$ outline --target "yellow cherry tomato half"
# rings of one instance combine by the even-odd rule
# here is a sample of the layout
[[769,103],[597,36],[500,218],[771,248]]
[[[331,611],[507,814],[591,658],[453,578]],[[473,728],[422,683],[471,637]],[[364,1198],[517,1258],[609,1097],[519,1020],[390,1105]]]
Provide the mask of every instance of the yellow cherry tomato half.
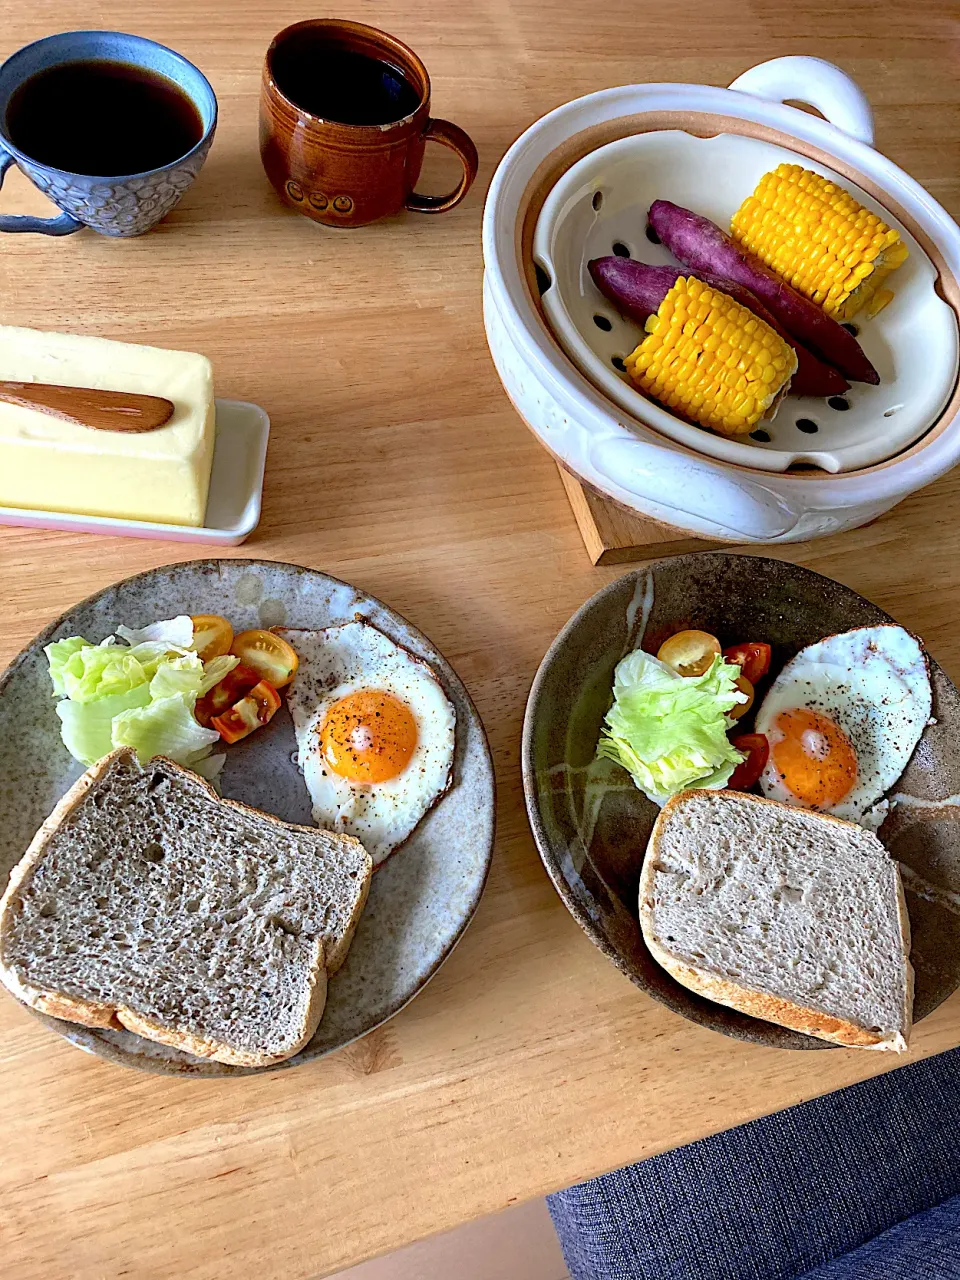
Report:
[[736,687],[743,693],[747,695],[747,701],[738,703],[727,713],[732,720],[739,720],[749,711],[753,704],[755,694],[754,687],[748,679],[742,675],[735,680]]
[[227,619],[218,615],[196,615],[191,618],[194,627],[193,646],[202,661],[206,662],[216,657],[228,654],[234,637],[233,628]]
[[290,683],[298,670],[299,660],[293,648],[281,637],[270,631],[253,628],[234,637],[230,652],[239,658],[242,664],[256,671],[275,688],[281,688]]
[[682,630],[663,642],[657,654],[658,659],[682,676],[698,676],[707,671],[715,658],[721,651],[720,645],[717,639],[708,633],[698,630]]

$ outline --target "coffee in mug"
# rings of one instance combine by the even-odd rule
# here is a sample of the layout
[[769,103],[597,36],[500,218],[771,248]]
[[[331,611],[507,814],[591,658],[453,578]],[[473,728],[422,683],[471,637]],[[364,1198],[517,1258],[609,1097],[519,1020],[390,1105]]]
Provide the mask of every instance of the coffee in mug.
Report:
[[203,138],[203,121],[193,101],[175,82],[149,68],[126,62],[95,59],[52,65],[31,75],[12,95],[6,113],[6,126],[12,143],[36,161],[65,171],[109,177],[146,171],[167,165],[185,156]]
[[212,88],[201,72],[177,52],[142,37],[107,31],[75,31],[47,37],[19,50],[0,66],[0,180],[14,164],[62,210],[53,218],[0,214],[0,231],[66,235],[87,226],[107,236],[126,237],[143,234],[170,212],[194,180],[211,147],[217,121],[217,103]]

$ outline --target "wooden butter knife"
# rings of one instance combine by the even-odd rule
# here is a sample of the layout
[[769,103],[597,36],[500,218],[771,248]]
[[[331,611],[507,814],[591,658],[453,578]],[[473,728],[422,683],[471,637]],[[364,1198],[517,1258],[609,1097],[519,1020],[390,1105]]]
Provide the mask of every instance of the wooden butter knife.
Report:
[[30,382],[0,381],[0,401],[45,413],[70,422],[99,430],[140,433],[151,431],[166,424],[174,413],[174,405],[169,399],[144,394]]

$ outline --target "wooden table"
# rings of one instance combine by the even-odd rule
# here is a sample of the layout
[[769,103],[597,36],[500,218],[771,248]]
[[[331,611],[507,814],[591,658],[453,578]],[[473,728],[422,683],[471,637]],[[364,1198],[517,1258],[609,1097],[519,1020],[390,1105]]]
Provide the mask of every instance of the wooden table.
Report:
[[[391,29],[423,54],[433,77],[435,110],[468,128],[481,150],[481,177],[464,206],[441,218],[410,217],[350,233],[330,233],[282,209],[259,169],[255,105],[262,54],[274,31],[311,11],[301,3],[199,0],[103,0],[95,21],[174,45],[208,72],[221,102],[220,133],[201,178],[168,222],[142,240],[115,243],[86,232],[64,240],[6,236],[0,245],[2,321],[201,350],[214,359],[220,394],[263,403],[273,420],[261,526],[240,554],[294,561],[331,571],[382,597],[429,633],[467,682],[490,732],[499,778],[499,836],[489,887],[465,940],[422,996],[384,1028],[326,1061],[283,1073],[212,1083],[139,1075],[84,1055],[0,998],[0,1248],[6,1277],[309,1277],[898,1065],[890,1057],[846,1051],[789,1054],[737,1043],[691,1025],[643,996],[590,945],[559,902],[540,865],[524,818],[519,771],[520,722],[530,680],[549,642],[572,610],[618,571],[589,566],[555,468],[508,405],[485,349],[480,306],[480,216],[486,184],[505,147],[537,116],[575,95],[639,78],[727,83],[753,62],[789,52],[833,58],[865,86],[876,108],[878,144],[958,216],[960,208],[960,108],[957,104],[958,8],[947,0],[867,1],[852,13],[825,0],[675,0],[666,8],[612,0],[492,0],[461,6],[414,0],[344,0],[340,13]],[[785,555],[849,583],[920,633],[948,672],[960,678],[960,473],[918,494],[873,527],[789,550]],[[0,662],[72,602],[124,575],[185,557],[181,545],[1,530]],[[2,55],[50,31],[90,25],[85,0],[1,1]],[[913,1059],[960,1042],[960,996],[917,1027]],[[45,202],[11,177],[2,207],[41,211]],[[452,175],[435,169],[435,189]]]

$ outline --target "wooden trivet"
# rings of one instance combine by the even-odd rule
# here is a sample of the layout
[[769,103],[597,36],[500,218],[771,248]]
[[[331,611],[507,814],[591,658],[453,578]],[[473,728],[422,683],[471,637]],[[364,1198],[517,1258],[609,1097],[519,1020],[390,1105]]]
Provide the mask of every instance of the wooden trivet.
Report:
[[595,565],[628,563],[710,549],[727,544],[695,538],[683,531],[636,514],[587,488],[564,468],[558,467],[559,472],[588,554]]

